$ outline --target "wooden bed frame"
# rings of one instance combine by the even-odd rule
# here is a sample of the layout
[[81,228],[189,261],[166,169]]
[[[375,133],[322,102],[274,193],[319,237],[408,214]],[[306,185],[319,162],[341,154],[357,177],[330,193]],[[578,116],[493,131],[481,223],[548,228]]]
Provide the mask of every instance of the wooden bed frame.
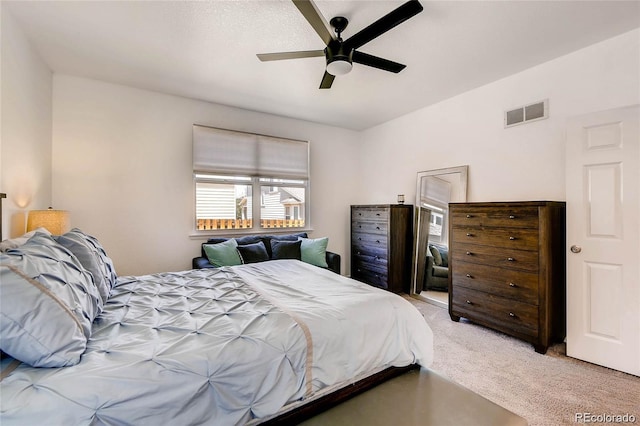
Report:
[[420,368],[419,364],[413,364],[405,367],[390,367],[356,382],[345,387],[323,396],[307,404],[300,406],[260,424],[267,425],[295,425],[333,407],[386,381],[403,374],[411,370]]

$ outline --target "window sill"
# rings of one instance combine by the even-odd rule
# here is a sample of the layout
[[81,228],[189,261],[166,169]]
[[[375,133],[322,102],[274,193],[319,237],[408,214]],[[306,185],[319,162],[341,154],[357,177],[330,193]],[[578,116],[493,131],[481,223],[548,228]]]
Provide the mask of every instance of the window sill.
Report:
[[268,235],[291,234],[305,232],[309,233],[313,232],[313,228],[306,227],[302,228],[266,228],[258,230],[235,230],[231,229],[227,230],[207,231],[192,231],[189,235],[190,240],[206,240],[210,238],[217,237],[227,238],[228,237],[238,237],[248,235]]

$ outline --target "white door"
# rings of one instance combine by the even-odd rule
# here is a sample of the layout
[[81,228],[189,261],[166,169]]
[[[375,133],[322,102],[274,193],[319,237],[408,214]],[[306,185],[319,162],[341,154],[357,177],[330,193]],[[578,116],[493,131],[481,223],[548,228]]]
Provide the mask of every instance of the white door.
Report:
[[567,129],[566,170],[567,234],[567,355],[635,375],[640,375],[640,196],[640,137],[639,133],[640,105],[591,114],[570,120]]

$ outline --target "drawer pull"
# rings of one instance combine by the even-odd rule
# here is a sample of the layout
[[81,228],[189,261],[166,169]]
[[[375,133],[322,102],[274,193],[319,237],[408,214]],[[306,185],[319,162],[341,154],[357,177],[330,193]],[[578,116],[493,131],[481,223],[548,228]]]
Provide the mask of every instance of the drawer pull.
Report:
[[509,218],[510,219],[515,219],[515,216],[514,215],[510,215]]
[[474,277],[470,274],[466,274],[466,277],[471,279]]
[[380,213],[376,213],[377,216],[380,216]]
[[466,218],[472,218],[473,216],[469,214],[468,215],[467,213]]
[[380,230],[380,227],[378,226],[375,228],[378,230]]
[[516,316],[513,312],[509,312],[509,316],[513,318],[516,318]]
[[509,286],[513,288],[517,287],[517,285],[515,283],[511,282],[510,281]]
[[517,239],[515,238],[517,237],[511,236],[510,235],[509,240],[513,241]]
[[469,300],[466,300],[466,303],[470,305],[474,304]]
[[379,245],[380,241],[381,240],[376,240],[376,244],[377,242]]
[[466,236],[468,237],[472,237],[475,235],[471,233],[466,233]]
[[510,257],[509,258],[508,256],[507,261],[512,262],[516,261],[515,260],[514,258]]
[[468,251],[467,250],[466,255],[470,256],[474,253]]

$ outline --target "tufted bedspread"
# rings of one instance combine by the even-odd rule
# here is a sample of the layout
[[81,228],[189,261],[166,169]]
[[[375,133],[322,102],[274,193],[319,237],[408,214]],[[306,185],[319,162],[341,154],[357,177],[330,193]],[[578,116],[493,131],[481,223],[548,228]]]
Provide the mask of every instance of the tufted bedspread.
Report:
[[78,365],[60,368],[37,368],[21,365],[0,382],[0,425],[157,425],[161,424],[188,425],[198,424],[225,425],[257,423],[360,378],[391,366],[405,366],[416,362],[426,367],[432,361],[432,333],[419,312],[403,298],[308,264],[293,260],[278,260],[248,265],[119,278],[102,313],[94,322],[88,346]]

